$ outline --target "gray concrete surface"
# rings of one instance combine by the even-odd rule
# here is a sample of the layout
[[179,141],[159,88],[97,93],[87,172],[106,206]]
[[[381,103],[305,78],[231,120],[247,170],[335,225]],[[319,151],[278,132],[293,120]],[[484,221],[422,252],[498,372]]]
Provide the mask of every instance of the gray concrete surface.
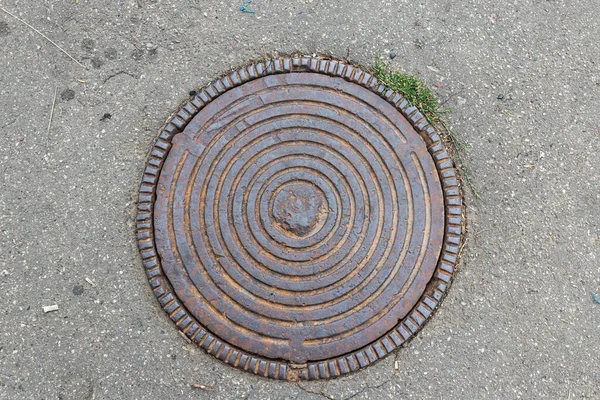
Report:
[[[296,0],[254,0],[255,16],[238,11],[242,1],[125,0],[33,1],[2,0],[1,6],[25,19],[89,68],[82,68],[26,26],[0,11],[0,382],[0,399],[427,399],[600,398],[600,305],[593,302],[591,293],[600,294],[600,209],[599,205],[600,97],[600,2],[596,0],[451,1],[447,2]],[[466,191],[470,232],[461,269],[442,308],[417,338],[397,354],[398,371],[392,356],[355,375],[327,382],[295,384],[271,381],[233,370],[185,343],[154,299],[144,275],[134,239],[134,199],[148,149],[165,119],[192,90],[232,67],[263,56],[297,51],[331,55],[369,66],[378,54],[397,53],[391,65],[421,76],[454,111],[447,118],[462,141],[473,146],[464,157],[480,199]],[[212,393],[190,388],[190,382],[215,387]],[[43,305],[59,304],[59,311],[43,314]],[[48,127],[55,89],[57,96],[50,133]]]

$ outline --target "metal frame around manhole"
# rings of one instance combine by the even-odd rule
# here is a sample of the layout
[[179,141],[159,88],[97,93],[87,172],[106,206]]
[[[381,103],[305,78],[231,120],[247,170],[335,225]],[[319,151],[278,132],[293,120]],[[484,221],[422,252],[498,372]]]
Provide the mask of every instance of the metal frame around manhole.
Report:
[[[154,293],[163,308],[181,331],[191,340],[222,361],[235,367],[259,375],[276,379],[293,380],[313,380],[340,376],[368,366],[398,348],[420,330],[445,295],[455,272],[463,235],[463,215],[461,191],[452,161],[440,137],[416,108],[409,105],[403,97],[379,83],[375,77],[352,65],[336,60],[297,57],[270,60],[244,67],[214,82],[184,104],[176,114],[171,117],[162,130],[150,153],[139,190],[137,222],[137,238],[144,268]],[[199,111],[229,89],[262,77],[291,72],[313,72],[341,78],[376,93],[397,109],[424,140],[437,169],[444,200],[445,222],[441,252],[435,271],[420,299],[404,319],[388,332],[369,344],[350,353],[328,359],[297,365],[286,361],[267,358],[252,354],[225,342],[203,327],[176,296],[162,269],[161,262],[155,243],[153,216],[157,184],[164,162],[171,148],[171,142],[175,135],[181,132]]]

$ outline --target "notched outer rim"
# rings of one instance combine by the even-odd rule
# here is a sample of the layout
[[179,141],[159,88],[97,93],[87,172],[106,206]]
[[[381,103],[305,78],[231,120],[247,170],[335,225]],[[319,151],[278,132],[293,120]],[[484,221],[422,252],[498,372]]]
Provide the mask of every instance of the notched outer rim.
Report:
[[[192,341],[220,360],[237,368],[270,378],[294,381],[333,378],[359,370],[377,361],[407,342],[423,327],[446,294],[455,273],[461,247],[464,227],[462,196],[455,168],[441,138],[416,107],[411,106],[404,97],[383,85],[372,75],[350,64],[330,59],[295,57],[268,60],[240,68],[203,89],[180,107],[179,111],[168,120],[154,144],[149,155],[140,186],[137,209],[137,239],[143,265],[151,287],[160,304],[180,330]],[[372,90],[398,109],[425,141],[429,152],[435,162],[444,194],[445,214],[444,242],[436,270],[419,301],[406,317],[390,331],[372,343],[356,351],[336,358],[297,365],[281,360],[273,360],[248,353],[225,342],[206,330],[186,309],[176,296],[162,270],[153,235],[153,209],[156,187],[163,163],[170,149],[172,138],[183,130],[196,114],[207,104],[227,90],[263,76],[290,72],[316,72],[338,77]]]

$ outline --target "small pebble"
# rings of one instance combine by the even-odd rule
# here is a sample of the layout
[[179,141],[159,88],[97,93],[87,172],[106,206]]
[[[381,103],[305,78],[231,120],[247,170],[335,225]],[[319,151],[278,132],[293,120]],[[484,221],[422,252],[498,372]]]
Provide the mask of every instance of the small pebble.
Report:
[[44,312],[46,313],[54,311],[56,311],[60,308],[57,307],[59,306],[55,304],[55,305],[48,306],[44,306],[43,309]]
[[503,94],[499,94],[497,97],[498,100],[501,100],[505,97],[504,96]]
[[396,53],[391,52],[389,56],[390,56],[390,59],[394,59],[396,57]]
[[194,90],[190,90],[189,92],[189,96],[194,96],[198,93]]

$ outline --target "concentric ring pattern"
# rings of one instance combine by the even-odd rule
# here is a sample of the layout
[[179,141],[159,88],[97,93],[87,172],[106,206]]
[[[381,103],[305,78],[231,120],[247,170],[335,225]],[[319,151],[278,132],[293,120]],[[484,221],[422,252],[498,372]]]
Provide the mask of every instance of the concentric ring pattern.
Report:
[[215,82],[181,108],[164,128],[149,158],[140,191],[138,219],[139,246],[150,283],[163,308],[189,338],[226,363],[260,375],[289,380],[327,378],[347,373],[370,364],[396,348],[420,329],[446,291],[453,274],[461,240],[462,212],[461,199],[454,169],[440,139],[421,114],[397,94],[380,85],[374,77],[354,67],[337,61],[303,58],[273,60],[243,68]]

